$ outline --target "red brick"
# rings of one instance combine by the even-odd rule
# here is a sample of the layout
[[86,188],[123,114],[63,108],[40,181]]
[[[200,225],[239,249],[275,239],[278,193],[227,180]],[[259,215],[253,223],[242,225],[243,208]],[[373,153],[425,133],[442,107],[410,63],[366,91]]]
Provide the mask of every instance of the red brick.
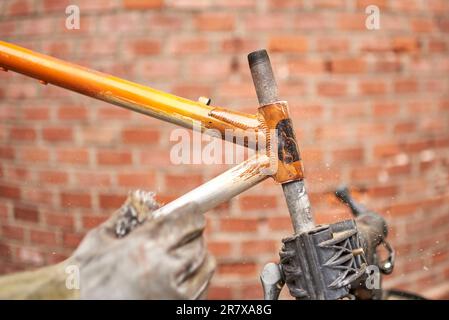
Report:
[[369,94],[367,95],[374,94],[385,94],[386,92],[386,86],[384,81],[364,81],[359,84],[359,89],[362,94]]
[[374,115],[379,116],[392,116],[398,113],[400,109],[400,107],[398,104],[389,102],[380,102],[374,104],[373,109]]
[[399,53],[404,52],[415,52],[419,49],[419,45],[418,40],[414,37],[396,37],[392,40],[393,42],[393,49],[394,51]]
[[226,13],[208,13],[206,14],[200,14],[194,19],[194,23],[195,27],[201,31],[229,31],[234,29],[235,20],[234,16]]
[[362,148],[361,148],[355,147],[357,148],[352,148],[337,150],[333,152],[333,157],[334,161],[338,163],[340,161],[363,161],[364,153]]
[[20,199],[21,195],[21,192],[19,187],[8,184],[4,184],[3,181],[0,185],[0,197],[5,198],[16,199]]
[[92,204],[91,201],[91,196],[89,193],[75,192],[63,192],[60,196],[61,205],[68,208],[72,207],[85,208],[90,208]]
[[54,246],[57,244],[57,240],[56,235],[54,232],[43,231],[37,230],[31,230],[30,233],[30,240],[32,244],[36,244]]
[[30,187],[28,188],[22,187],[22,195],[23,199],[26,199],[27,201],[41,204],[53,204],[53,191],[51,190],[45,190],[42,188]]
[[299,36],[288,36],[282,35],[284,36],[274,36],[268,39],[268,49],[273,52],[303,52],[307,51],[308,47],[308,43],[305,37]]
[[108,219],[109,216],[105,215],[100,216],[94,215],[86,215],[82,217],[82,223],[84,228],[87,229],[91,229],[96,227]]
[[49,226],[53,226],[67,230],[69,230],[73,229],[75,224],[74,219],[75,218],[67,213],[66,214],[58,213],[45,213],[44,215],[44,219],[47,225]]
[[344,59],[334,59],[329,62],[328,67],[330,72],[333,73],[341,74],[354,73],[359,73],[364,72],[365,68],[365,63],[363,59],[359,58],[348,58]]
[[99,202],[100,208],[105,209],[117,209],[121,207],[125,201],[127,197],[127,194],[100,194],[99,197]]
[[10,139],[14,140],[25,141],[34,141],[36,138],[36,131],[31,128],[27,128],[15,127],[10,129]]
[[31,175],[30,176],[30,171],[26,168],[11,166],[3,166],[5,167],[0,166],[0,177],[6,177],[11,181],[17,181],[21,182],[25,179],[29,179]]
[[88,185],[92,187],[106,187],[111,185],[112,183],[111,175],[106,173],[92,172],[81,172],[79,173],[75,173],[75,178],[78,184],[83,185]]
[[239,275],[243,276],[243,275],[247,276],[254,275],[257,273],[258,269],[256,264],[254,263],[249,262],[247,263],[233,263],[219,264],[217,268],[218,274],[227,275]]
[[368,194],[372,197],[392,197],[398,194],[398,188],[395,186],[379,186],[377,187],[370,187],[368,191]]
[[351,132],[349,131],[347,126],[342,125],[338,126],[332,125],[323,126],[325,125],[315,129],[315,136],[317,140],[335,140],[336,138],[341,139],[346,139],[350,137],[351,136]]
[[48,263],[51,264],[56,264],[62,262],[68,258],[70,256],[62,253],[54,252],[55,251],[48,253],[47,258]]
[[[5,36],[9,36],[13,35],[16,30],[18,25],[17,21],[10,20],[8,21],[0,21],[0,35]],[[3,96],[3,94],[0,94],[0,96]]]
[[140,144],[147,145],[158,142],[159,138],[159,132],[156,130],[148,128],[126,128],[128,129],[123,129],[122,134],[122,141],[127,144]]
[[115,107],[108,105],[110,106],[101,107],[97,108],[96,113],[97,111],[97,118],[102,119],[109,119],[109,120],[113,119],[124,120],[128,119],[133,115],[133,111],[127,109]]
[[61,120],[86,120],[88,116],[88,111],[86,107],[85,106],[81,106],[63,105],[65,106],[61,106],[58,110],[58,118]]
[[419,208],[416,203],[395,203],[388,208],[388,212],[393,216],[399,216],[410,215],[416,212]]
[[[314,31],[321,30],[319,31],[328,30],[335,27],[333,21],[329,17],[329,16],[324,13],[320,12],[301,12],[295,15],[293,20],[285,20],[284,18],[284,22],[279,26],[288,30],[294,29],[292,30],[303,32]],[[288,21],[292,21],[293,27],[289,27]],[[265,23],[262,20],[261,23]]]
[[410,141],[405,144],[405,151],[412,153],[414,153],[424,151],[424,150],[433,148],[434,144],[434,141],[432,140],[422,140],[418,141]]
[[208,249],[213,256],[219,257],[228,256],[231,252],[231,245],[229,242],[223,241],[207,241],[207,245]]
[[319,82],[317,86],[317,91],[319,95],[326,96],[333,96],[335,97],[340,96],[344,96],[347,92],[347,87],[345,83],[337,82]]
[[280,247],[280,240],[279,242],[272,240],[259,239],[257,240],[251,240],[242,242],[241,247],[241,251],[244,256],[257,256],[261,254],[272,254],[277,253]]
[[271,230],[274,230],[279,231],[277,230],[287,231],[292,229],[292,224],[290,218],[287,216],[280,216],[278,217],[269,217],[268,220],[268,225]]
[[302,77],[305,74],[312,74],[321,73],[325,72],[325,66],[324,61],[323,61],[319,59],[295,59],[288,62],[289,69],[292,75],[297,75]]
[[32,11],[32,5],[29,1],[21,0],[17,0],[9,3],[9,4],[6,8],[8,15],[13,16],[20,16],[29,15]]
[[390,57],[388,58],[379,58],[374,62],[373,71],[379,73],[396,73],[400,72],[403,67],[401,61],[397,58],[399,57]]
[[161,42],[157,40],[148,39],[144,40],[137,40],[133,41],[131,45],[133,50],[134,54],[143,56],[154,55],[158,54],[161,50]]
[[44,139],[50,142],[60,142],[69,141],[73,139],[73,133],[72,128],[66,127],[46,127],[42,129],[42,135]]
[[444,41],[436,40],[430,40],[428,44],[429,51],[435,53],[440,53],[445,52],[448,48],[448,47]]
[[41,171],[39,174],[39,181],[44,183],[53,184],[66,184],[68,181],[68,176],[67,172],[60,171],[56,171],[52,170],[54,171]]
[[165,182],[167,190],[188,190],[197,187],[203,183],[203,177],[200,175],[195,175],[189,174],[183,173],[185,174],[175,174],[167,174],[165,178]]
[[145,188],[150,189],[155,187],[155,176],[153,173],[149,172],[141,172],[137,173],[119,173],[117,176],[118,185],[121,186],[126,187]]
[[23,241],[24,239],[24,235],[25,233],[24,228],[20,227],[12,226],[3,226],[1,230],[2,236],[6,239],[11,239]]
[[411,79],[409,80],[397,80],[395,83],[395,91],[399,93],[412,93],[417,91],[418,85],[416,81],[416,80]]
[[64,247],[71,248],[77,248],[84,236],[84,234],[75,233],[65,232],[63,235],[63,243]]
[[221,79],[227,79],[229,75],[233,70],[238,71],[239,69],[239,65],[228,59],[215,59],[204,58],[199,60],[193,60],[187,64],[187,74],[192,76],[196,76],[202,78],[206,78],[213,77],[218,80]]
[[44,52],[49,55],[59,58],[63,58],[68,56],[73,53],[72,52],[73,48],[72,43],[67,41],[61,40],[51,41],[51,40],[43,44],[43,52]]
[[36,147],[26,147],[22,148],[20,153],[23,161],[36,162],[48,162],[49,160],[49,150],[44,148]]
[[434,31],[435,27],[435,26],[431,18],[426,18],[418,18],[411,20],[411,22],[412,30],[419,33],[426,33]]
[[386,124],[370,123],[366,123],[359,125],[357,128],[357,136],[360,138],[366,137],[367,139],[373,136],[378,136],[384,134],[387,129],[385,125]]
[[10,159],[10,160],[15,158],[15,149],[11,147],[4,146],[0,146],[0,158],[3,159]]
[[84,127],[81,133],[83,142],[85,145],[94,146],[116,146],[118,141],[120,138],[120,132],[119,128],[115,127],[107,126],[100,126],[96,126],[88,127]]
[[212,284],[210,288],[208,288],[207,293],[207,299],[216,300],[228,299],[232,299],[232,292],[231,288],[224,286],[216,286]]
[[277,204],[276,196],[264,196],[260,195],[256,196],[244,196],[240,198],[240,206],[242,210],[266,210],[276,208]]
[[123,2],[123,6],[127,9],[159,9],[163,7],[164,5],[164,0],[124,0]]
[[14,205],[14,218],[18,220],[20,220],[32,222],[38,222],[39,218],[39,214],[37,208],[33,206]]
[[221,230],[227,232],[252,232],[257,230],[258,228],[258,219],[254,218],[228,218],[222,220],[220,226],[221,226]]
[[366,27],[365,22],[367,17],[364,12],[359,12],[361,13],[342,13],[337,15],[337,27],[342,30],[363,31],[367,32],[366,31]]
[[394,143],[389,144],[377,145],[374,147],[374,155],[381,158],[386,157],[390,157],[396,155],[401,152],[401,149],[399,145],[395,143]]
[[9,206],[8,206],[4,203],[0,203],[0,219],[2,219],[2,221],[7,221],[7,220],[9,217]]
[[[181,31],[186,21],[181,17],[177,14],[160,12],[156,15],[151,15],[151,19],[147,19],[147,24],[148,28],[155,31],[174,32]],[[139,20],[136,21],[139,23]]]
[[212,90],[210,86],[197,84],[182,84],[178,85],[175,85],[172,90],[172,92],[176,95],[192,99],[197,99],[200,95],[207,96],[211,96],[211,94]]
[[80,164],[87,164],[89,161],[89,153],[87,149],[81,148],[67,148],[63,149],[57,150],[56,154],[56,158],[58,163]]
[[[210,5],[213,5],[214,7],[226,10],[227,9],[236,9],[247,10],[254,9],[256,8],[257,0],[243,0],[235,1],[221,0],[220,0],[213,1]],[[207,3],[204,4],[207,5]]]
[[356,4],[358,9],[363,9],[363,10],[367,7],[371,5],[375,5],[376,6],[380,8],[378,9],[387,9],[387,0],[357,0]]
[[64,11],[67,6],[70,5],[70,1],[68,0],[44,0],[43,3],[43,8],[48,11]]
[[372,167],[359,167],[353,168],[351,175],[351,178],[357,181],[358,180],[376,180],[379,176],[381,170],[378,166],[374,166]]
[[247,38],[239,37],[235,36],[235,37],[230,38],[222,41],[221,48],[224,52],[229,53],[237,53],[246,54],[257,49],[258,45],[257,46],[257,41],[249,37]]
[[132,162],[132,156],[130,152],[120,151],[104,150],[100,150],[98,151],[97,152],[97,163],[100,165],[124,165],[131,164]]
[[172,52],[176,54],[204,54],[208,52],[209,48],[209,43],[207,39],[203,37],[191,37],[193,38],[188,38],[174,39],[172,42],[170,47]]
[[400,165],[390,166],[387,170],[387,171],[390,176],[405,175],[403,174],[408,175],[412,172],[411,171],[412,168],[410,164],[406,164],[404,165]]
[[140,70],[144,78],[149,79],[156,78],[160,80],[171,79],[179,75],[180,69],[180,65],[179,61],[176,61],[172,59],[158,59],[151,61],[146,61],[141,65]]
[[255,299],[253,300],[261,299],[262,296],[263,298],[263,289],[259,283],[255,283],[253,284],[243,284],[241,287],[241,299]]
[[321,52],[329,52],[333,53],[338,52],[347,52],[349,49],[349,44],[347,39],[345,38],[333,36],[331,37],[317,37],[316,44],[317,50]]
[[12,249],[8,245],[1,243],[0,244],[0,256],[2,259],[3,260],[9,260],[12,254]]
[[48,107],[38,106],[32,106],[30,107],[25,107],[22,109],[23,115],[22,115],[25,120],[48,120],[50,116],[50,111]]

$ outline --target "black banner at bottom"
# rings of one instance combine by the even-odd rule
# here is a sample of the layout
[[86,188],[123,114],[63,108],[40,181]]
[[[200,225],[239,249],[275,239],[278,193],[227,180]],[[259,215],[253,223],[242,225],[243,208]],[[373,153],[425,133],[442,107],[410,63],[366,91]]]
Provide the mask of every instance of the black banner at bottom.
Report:
[[170,300],[154,301],[104,301],[0,301],[0,307],[4,315],[11,314],[15,317],[29,313],[33,316],[55,317],[59,319],[67,317],[84,319],[88,317],[97,316],[127,319],[131,316],[143,316],[147,319],[217,319],[243,319],[247,317],[253,319],[269,319],[317,317],[321,318],[328,315],[333,317],[340,316],[347,318],[361,319],[372,316],[390,316],[394,312],[399,312],[401,317],[411,313],[415,317],[420,315],[427,316],[438,312],[437,308],[442,308],[446,310],[449,306],[449,301],[362,301],[255,301],[243,300],[225,301],[213,300],[191,301],[174,301]]

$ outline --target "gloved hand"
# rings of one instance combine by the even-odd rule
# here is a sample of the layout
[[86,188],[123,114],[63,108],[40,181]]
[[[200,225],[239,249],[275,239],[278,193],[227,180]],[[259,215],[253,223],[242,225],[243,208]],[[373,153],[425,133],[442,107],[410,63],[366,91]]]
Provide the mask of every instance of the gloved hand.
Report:
[[[204,215],[193,210],[180,210],[166,216],[155,218],[151,214],[158,206],[154,199],[154,194],[135,191],[130,194],[124,205],[112,215],[110,219],[88,233],[70,260],[80,268],[80,299],[193,299],[200,298],[206,289],[215,269],[215,261],[208,253],[202,235],[205,224]],[[122,237],[117,237],[118,232]]]

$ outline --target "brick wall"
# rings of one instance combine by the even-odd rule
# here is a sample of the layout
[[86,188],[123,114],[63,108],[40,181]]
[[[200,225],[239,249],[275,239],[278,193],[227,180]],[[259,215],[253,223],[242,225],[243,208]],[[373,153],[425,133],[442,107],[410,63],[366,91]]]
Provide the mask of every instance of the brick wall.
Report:
[[[449,75],[449,2],[442,0],[317,0],[147,0],[71,0],[2,0],[0,4],[0,39],[193,99],[203,95],[211,97],[214,104],[254,112],[257,104],[246,60],[246,53],[261,48],[269,49],[283,100],[289,101],[306,167],[307,183],[317,222],[330,222],[350,217],[348,210],[333,199],[332,190],[343,181],[357,188],[357,198],[386,217],[391,227],[390,240],[397,250],[397,266],[393,275],[386,278],[386,285],[420,292],[435,297],[445,297],[449,283]],[[169,135],[174,126],[60,89],[11,72],[0,72],[0,273],[6,273],[53,263],[69,256],[87,230],[97,225],[119,206],[130,189],[143,188],[158,191],[160,201],[167,201],[191,189],[224,170],[225,166],[174,166],[169,162]],[[208,243],[219,263],[209,296],[213,298],[247,298],[262,297],[257,274],[266,261],[276,260],[281,238],[290,234],[291,228],[281,189],[270,180],[250,190],[208,214]],[[76,3],[81,8],[81,30],[65,30],[65,6]],[[377,4],[381,11],[380,30],[366,30],[365,25],[365,6]]]

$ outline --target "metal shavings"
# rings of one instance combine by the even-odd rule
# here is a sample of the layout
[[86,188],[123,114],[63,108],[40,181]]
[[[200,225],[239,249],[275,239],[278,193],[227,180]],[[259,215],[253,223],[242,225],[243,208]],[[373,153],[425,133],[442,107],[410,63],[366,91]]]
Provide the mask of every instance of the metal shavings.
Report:
[[142,224],[153,211],[159,208],[159,204],[155,201],[155,193],[151,192],[146,192],[141,190],[131,191],[126,202],[120,209],[119,217],[116,222],[115,227],[115,233],[118,238],[122,238],[128,234],[139,225]]

